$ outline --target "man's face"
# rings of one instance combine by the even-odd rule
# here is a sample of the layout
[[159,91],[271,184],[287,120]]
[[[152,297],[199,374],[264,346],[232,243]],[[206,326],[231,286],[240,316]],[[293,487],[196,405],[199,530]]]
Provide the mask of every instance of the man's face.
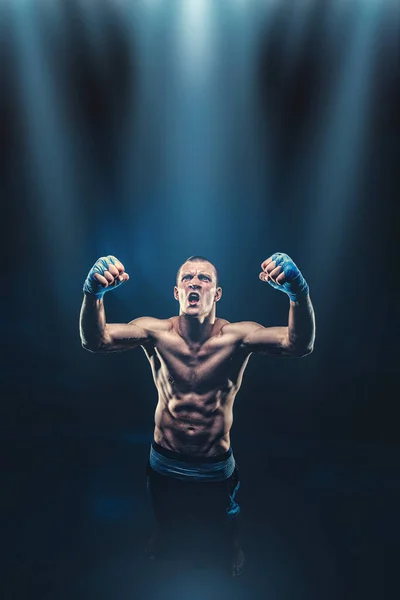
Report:
[[182,266],[179,273],[177,284],[174,289],[174,298],[179,301],[180,307],[180,313],[186,314],[192,316],[206,315],[210,313],[213,307],[214,303],[220,299],[222,292],[221,288],[216,286],[216,272],[214,266],[210,263],[206,261],[192,262],[188,261]]

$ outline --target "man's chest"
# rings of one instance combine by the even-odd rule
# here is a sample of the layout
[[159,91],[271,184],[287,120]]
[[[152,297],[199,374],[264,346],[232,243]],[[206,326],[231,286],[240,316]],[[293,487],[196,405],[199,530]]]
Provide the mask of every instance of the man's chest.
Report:
[[208,386],[231,378],[243,362],[243,357],[239,357],[237,345],[227,340],[216,338],[211,339],[200,345],[188,345],[181,339],[177,339],[173,336],[166,336],[157,341],[148,356],[155,375],[167,377],[170,383],[183,384],[190,386]]

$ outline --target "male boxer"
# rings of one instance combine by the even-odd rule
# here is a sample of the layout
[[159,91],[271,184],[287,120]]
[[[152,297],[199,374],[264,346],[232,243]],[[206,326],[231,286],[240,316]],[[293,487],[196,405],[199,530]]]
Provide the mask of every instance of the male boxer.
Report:
[[84,295],[80,320],[82,347],[93,352],[112,352],[142,347],[149,361],[158,393],[158,401],[155,413],[154,441],[151,446],[148,468],[148,483],[158,530],[151,540],[149,550],[151,556],[156,550],[160,532],[183,530],[190,537],[189,523],[216,528],[224,523],[231,536],[232,573],[235,577],[243,571],[244,555],[238,540],[236,526],[239,507],[236,501],[239,479],[230,441],[234,400],[240,388],[245,368],[252,353],[302,357],[312,352],[315,334],[315,320],[307,283],[292,259],[284,253],[275,253],[262,263],[259,278],[288,295],[290,301],[288,323],[286,327],[264,327],[258,323],[246,321],[233,323],[216,317],[216,305],[222,294],[215,266],[204,257],[194,256],[188,258],[178,271],[174,295],[179,304],[179,315],[164,319],[142,317],[125,324],[107,324],[103,296],[129,279],[123,264],[114,256],[100,257],[90,271],[84,284]]

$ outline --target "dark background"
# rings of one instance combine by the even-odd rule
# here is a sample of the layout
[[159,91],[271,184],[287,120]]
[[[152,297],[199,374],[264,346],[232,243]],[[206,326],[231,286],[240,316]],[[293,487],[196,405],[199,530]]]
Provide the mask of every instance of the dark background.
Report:
[[[169,133],[185,114],[169,120],[180,95],[169,50],[174,34],[165,8],[149,35],[156,40],[143,61],[143,31],[135,37],[135,26],[146,13],[100,1],[90,23],[102,22],[95,39],[77,1],[53,3],[31,2],[18,10],[5,3],[0,10],[1,78],[0,109],[3,267],[2,304],[3,355],[2,362],[2,490],[4,598],[202,598],[393,598],[400,524],[398,509],[400,497],[398,422],[398,243],[396,211],[400,187],[397,152],[399,135],[399,10],[387,2],[369,19],[367,3],[351,3],[337,16],[334,2],[311,2],[296,46],[287,45],[301,11],[300,3],[284,2],[260,21],[248,63],[241,65],[233,24],[216,34],[219,88],[212,89],[225,112],[219,146],[212,145],[212,156],[220,160],[206,186],[201,169],[186,170],[176,157]],[[147,314],[162,318],[177,314],[172,292],[177,267],[191,254],[204,254],[219,267],[224,293],[217,314],[230,320],[254,320],[266,325],[286,324],[288,299],[258,280],[259,264],[275,251],[287,252],[298,263],[309,283],[316,314],[317,334],[314,353],[303,359],[251,357],[235,406],[232,443],[241,474],[242,535],[248,563],[245,577],[234,584],[216,572],[145,562],[142,550],[153,520],[145,493],[145,470],[157,397],[145,357],[141,351],[96,356],[81,349],[78,326],[82,283],[98,255],[114,254],[124,262],[132,280],[105,299],[108,319],[116,323]],[[225,10],[220,7],[213,17],[220,24]],[[186,179],[179,188],[174,172]],[[151,86],[142,73],[151,73]]]

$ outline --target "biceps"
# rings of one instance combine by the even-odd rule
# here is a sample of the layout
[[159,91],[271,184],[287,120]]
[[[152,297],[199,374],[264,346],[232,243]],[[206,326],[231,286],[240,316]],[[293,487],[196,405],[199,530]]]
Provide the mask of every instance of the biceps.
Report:
[[285,354],[289,353],[289,346],[288,327],[260,327],[251,332],[244,337],[243,342],[244,347],[250,352],[270,354]]
[[105,332],[105,342],[104,351],[114,351],[134,348],[143,344],[149,341],[149,334],[141,327],[132,322],[127,324],[107,324]]

